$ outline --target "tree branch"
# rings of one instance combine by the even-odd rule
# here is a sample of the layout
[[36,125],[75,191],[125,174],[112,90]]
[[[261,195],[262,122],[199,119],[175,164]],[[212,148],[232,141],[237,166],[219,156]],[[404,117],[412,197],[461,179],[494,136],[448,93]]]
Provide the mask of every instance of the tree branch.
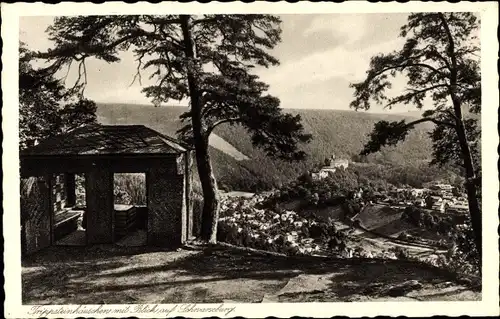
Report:
[[443,125],[454,128],[456,127],[455,124],[449,122],[438,120],[434,118],[429,117],[425,117],[406,124],[405,127],[408,128],[415,126],[417,124],[419,124],[425,122],[432,122],[437,125]]
[[242,119],[239,117],[233,117],[235,118],[230,118],[224,119],[217,121],[207,128],[206,133],[206,137],[208,137],[216,127],[224,123],[233,123],[240,122]]
[[135,82],[137,78],[139,83],[142,87],[142,77],[140,71],[143,64],[142,58],[143,59],[147,52],[148,51],[145,51],[140,54],[140,56],[135,60],[138,62],[135,75],[134,76],[132,81],[129,86],[130,88]]
[[[89,56],[93,54],[102,53],[106,51],[114,48],[127,41],[140,37],[151,37],[155,39],[159,39],[159,36],[153,33],[139,28],[140,29],[132,29],[124,31],[123,33],[128,33],[128,35],[122,37],[106,45],[102,46],[89,46],[85,43],[75,43],[75,46],[66,46],[58,48],[51,50],[50,49],[46,52],[37,52],[33,53],[33,58],[45,59],[49,60],[51,59],[65,57],[71,58],[78,60]],[[84,56],[80,58],[76,56],[80,54]]]
[[192,21],[192,25],[195,25],[203,23],[208,23],[217,22],[220,20],[216,18],[204,18],[202,19],[197,19]]
[[456,83],[457,69],[456,71],[457,64],[455,52],[455,47],[454,40],[449,27],[443,14],[444,13],[438,13],[438,15],[441,21],[449,42],[449,46],[447,51],[452,63],[450,71],[450,75],[451,85],[456,85]]
[[422,50],[424,53],[427,49],[428,50],[432,53],[432,56],[444,62],[446,68],[451,71],[451,66],[449,61],[443,56],[439,53],[434,44],[429,44],[423,49]]
[[419,90],[415,90],[414,89],[412,93],[405,94],[398,97],[392,99],[385,107],[389,107],[395,104],[410,100],[414,97],[418,95],[437,88],[442,87],[448,87],[448,85],[446,84],[439,84],[423,89]]
[[162,25],[169,24],[180,24],[181,22],[180,18],[164,19],[160,18],[156,18],[150,17],[150,22],[154,24],[164,24]]
[[394,66],[387,67],[377,72],[371,76],[368,80],[371,80],[380,75],[386,72],[391,70],[401,68],[403,71],[405,68],[412,67],[422,67],[427,68],[438,74],[442,75],[444,78],[444,75],[437,69],[425,63],[405,63],[407,64],[402,63]]

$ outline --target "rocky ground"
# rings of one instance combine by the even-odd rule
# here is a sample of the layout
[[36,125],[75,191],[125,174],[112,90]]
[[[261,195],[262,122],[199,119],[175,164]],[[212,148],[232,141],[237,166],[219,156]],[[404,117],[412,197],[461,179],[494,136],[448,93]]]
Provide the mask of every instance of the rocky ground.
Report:
[[435,268],[409,261],[366,259],[338,259],[303,256],[290,257],[226,245],[206,246],[188,246],[177,251],[164,251],[141,247],[121,247],[113,246],[75,247],[52,247],[22,261],[23,304],[161,303],[278,302],[309,302],[409,300],[479,300],[481,296],[480,288],[457,282],[451,274]]

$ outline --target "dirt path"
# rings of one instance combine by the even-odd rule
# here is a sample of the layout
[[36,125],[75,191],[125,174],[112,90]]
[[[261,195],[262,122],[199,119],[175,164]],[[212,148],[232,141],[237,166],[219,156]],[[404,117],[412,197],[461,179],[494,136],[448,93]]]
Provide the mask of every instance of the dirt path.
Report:
[[448,273],[432,268],[410,262],[361,259],[338,260],[309,257],[291,257],[275,256],[225,247],[185,249],[174,252],[101,246],[86,249],[53,247],[23,261],[22,279],[23,289],[23,304],[57,304],[120,303],[257,302],[342,301],[373,300],[449,300],[478,300],[481,292],[474,291],[453,281]]

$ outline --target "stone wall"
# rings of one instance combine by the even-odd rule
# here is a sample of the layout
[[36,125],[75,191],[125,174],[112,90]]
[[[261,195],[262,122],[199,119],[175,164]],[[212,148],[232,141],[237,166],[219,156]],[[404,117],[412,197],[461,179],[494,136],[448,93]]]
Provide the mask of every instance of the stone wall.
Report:
[[174,173],[171,169],[155,168],[147,173],[148,209],[148,245],[164,247],[178,247],[184,243],[187,235],[186,230],[186,204],[185,197],[186,191],[185,182],[186,180],[184,175]]
[[23,193],[21,200],[21,207],[22,221],[21,234],[22,250],[23,254],[30,254],[51,245],[51,205],[50,201],[51,195],[49,178],[37,177],[29,191]]
[[86,226],[87,240],[89,244],[96,244],[113,243],[113,238],[114,225],[113,218],[114,214],[113,179],[113,174],[106,170],[95,169],[86,174],[86,206],[87,224]]
[[193,162],[194,164],[193,152],[189,152],[185,158],[186,162],[186,171],[185,175],[186,181],[185,179],[186,187],[186,195],[185,195],[187,215],[187,238],[190,239],[195,236],[194,231],[195,227],[194,226],[194,218],[193,214],[194,210],[193,195],[194,195],[193,186]]

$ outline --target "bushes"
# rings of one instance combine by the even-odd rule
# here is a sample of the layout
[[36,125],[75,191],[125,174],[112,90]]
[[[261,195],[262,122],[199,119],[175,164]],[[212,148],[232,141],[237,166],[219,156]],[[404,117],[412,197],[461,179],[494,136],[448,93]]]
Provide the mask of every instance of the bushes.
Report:
[[124,204],[131,205],[129,204],[140,205],[146,205],[147,200],[146,195],[146,187],[145,174],[130,174],[115,174],[114,183],[114,189],[115,203],[120,204]]
[[408,253],[405,249],[396,246],[390,249],[389,248],[389,253],[393,253],[398,260],[409,260],[410,258]]
[[[476,274],[480,273],[479,257],[474,242],[474,236],[470,222],[468,217],[460,216],[438,215],[433,215],[427,211],[412,207],[407,207],[400,218],[422,228],[436,233],[442,235],[454,244],[446,256],[439,259],[438,266],[448,269],[454,272],[461,272],[471,274]],[[442,239],[439,243],[441,244],[446,241]]]
[[267,207],[280,202],[287,202],[295,200],[302,201],[303,208],[314,207],[326,207],[345,204],[346,198],[351,198],[358,185],[355,175],[349,171],[339,170],[327,178],[319,180],[314,180],[310,178],[310,174],[303,174],[299,179],[284,186],[272,196],[266,199]]

